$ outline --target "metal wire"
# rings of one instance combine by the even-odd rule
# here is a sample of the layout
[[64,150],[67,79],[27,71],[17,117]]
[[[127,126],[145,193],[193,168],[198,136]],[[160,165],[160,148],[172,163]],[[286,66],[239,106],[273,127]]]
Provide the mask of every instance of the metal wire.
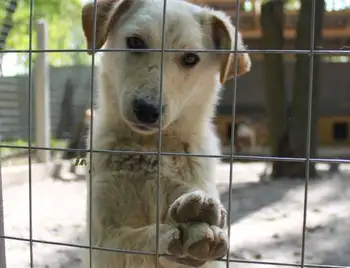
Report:
[[30,5],[29,28],[29,33],[30,31],[29,40],[29,48],[28,57],[29,61],[28,72],[28,91],[29,89],[28,98],[28,122],[29,126],[28,131],[28,160],[29,170],[28,168],[29,176],[29,185],[28,189],[29,193],[29,235],[30,239],[29,243],[30,249],[30,268],[34,268],[33,244],[32,239],[33,241],[33,228],[32,197],[32,133],[31,129],[32,123],[32,105],[33,87],[32,60],[33,34],[33,24],[34,16],[33,18],[34,8],[34,0],[30,0]]
[[92,46],[91,68],[90,87],[90,109],[91,113],[90,122],[90,138],[89,147],[90,145],[89,152],[90,152],[89,157],[90,164],[89,173],[89,190],[87,194],[89,195],[89,200],[88,204],[90,213],[89,214],[89,218],[88,220],[89,224],[88,229],[89,227],[89,267],[92,268],[92,252],[93,248],[92,241],[92,208],[93,210],[92,203],[92,176],[93,172],[92,168],[93,168],[92,160],[93,154],[92,150],[93,146],[93,119],[94,111],[93,107],[94,103],[94,86],[95,64],[96,42],[97,17],[97,0],[94,0],[93,3],[93,32],[92,37],[93,41]]
[[[219,260],[225,262],[227,267],[232,263],[241,263],[282,266],[320,268],[338,268],[346,266],[305,264],[307,210],[308,206],[308,182],[310,178],[310,163],[350,163],[350,159],[311,158],[311,139],[312,103],[314,55],[350,55],[350,47],[344,47],[338,50],[315,49],[315,11],[316,1],[312,0],[312,10],[310,26],[311,30],[310,41],[310,49],[304,50],[294,50],[249,49],[244,51],[238,49],[238,37],[240,0],[236,0],[236,12],[235,25],[237,29],[235,33],[235,45],[233,50],[213,50],[169,49],[165,49],[166,0],[164,0],[162,28],[162,44],[161,49],[134,50],[128,49],[96,49],[96,26],[97,10],[96,6],[97,0],[94,0],[93,31],[93,42],[92,49],[50,49],[44,50],[32,48],[33,18],[34,0],[30,0],[30,16],[29,27],[30,31],[29,42],[29,49],[21,50],[10,49],[2,51],[2,53],[27,53],[29,58],[29,75],[28,86],[29,96],[28,119],[29,126],[32,125],[32,93],[33,89],[32,68],[32,61],[33,53],[78,52],[92,52],[90,86],[90,107],[91,111],[90,126],[90,149],[50,148],[33,146],[31,127],[28,131],[28,146],[22,146],[0,145],[0,148],[27,149],[29,153],[28,157],[29,173],[29,238],[23,238],[0,235],[0,239],[5,239],[29,242],[30,246],[30,267],[34,268],[33,243],[55,245],[85,249],[89,249],[89,260],[90,268],[92,267],[92,251],[97,250],[142,255],[155,256],[155,266],[158,267],[158,258],[166,255],[159,253],[160,198],[161,156],[176,156],[222,158],[230,160],[228,219],[228,237],[231,238],[231,212],[234,160],[267,161],[304,162],[306,166],[305,175],[302,234],[301,263],[288,263],[233,259],[229,257]],[[252,54],[256,53],[293,54],[302,54],[310,56],[309,73],[309,85],[308,104],[306,150],[306,157],[282,157],[247,155],[237,155],[234,151],[234,135],[231,135],[230,146],[230,154],[215,155],[184,153],[166,152],[162,151],[162,126],[163,116],[160,112],[158,135],[157,151],[153,152],[93,149],[93,132],[95,57],[95,52],[123,52],[127,51],[140,52],[161,52],[159,109],[162,110],[163,96],[164,53],[169,52],[227,53],[234,53],[234,69],[236,74],[238,70],[237,54],[244,52]],[[92,154],[98,153],[153,155],[157,156],[158,162],[156,201],[157,205],[156,234],[156,252],[143,252],[113,248],[95,247],[92,243],[92,203],[89,201],[89,245],[83,245],[33,239],[32,198],[32,152],[35,150],[67,151],[67,150],[84,153],[89,152],[90,169],[89,174],[89,188],[88,195],[92,201]],[[236,102],[236,96],[238,84],[236,75],[233,81],[233,90],[231,120],[231,133],[235,132]]]
[[[30,51],[33,53],[40,53],[44,52],[51,53],[56,53],[89,52],[95,51],[96,52],[131,52],[135,53],[150,52],[182,52],[205,53],[241,53],[246,52],[250,54],[259,54],[263,53],[270,54],[310,54],[311,51],[308,49],[301,50],[291,49],[248,49],[244,51],[242,50],[234,50],[224,49],[220,50],[208,49],[163,49],[165,50],[157,49],[138,49],[136,50],[132,49],[114,48],[112,49],[106,48],[91,50],[93,49],[49,49],[45,50],[39,49],[34,49]],[[345,47],[336,50],[332,49],[319,49],[314,51],[313,54],[328,55],[345,55],[350,54],[350,47]],[[2,53],[29,53],[29,50],[23,50],[10,49],[6,50],[0,52]]]
[[[236,109],[237,81],[237,77],[235,74],[233,81],[232,111],[231,114],[231,129],[230,152],[229,185],[228,211],[229,211],[227,218],[228,234],[228,239],[229,243],[228,250],[228,256],[230,256],[229,254],[231,246],[231,226],[230,228],[231,222],[231,204],[233,200],[232,198],[233,180],[233,160],[235,135],[232,134],[235,133],[235,121]],[[234,73],[237,74],[238,72],[238,59],[237,55],[238,45],[238,35],[239,23],[240,1],[236,0],[236,11],[235,28],[236,26],[235,36],[234,51],[235,49],[234,58]],[[229,268],[230,258],[227,258],[226,267]]]
[[[262,155],[263,156],[253,155],[237,155],[233,154],[231,158],[231,154],[221,154],[215,155],[187,153],[170,152],[162,151],[160,154],[163,156],[181,156],[192,157],[215,158],[221,158],[229,161],[232,157],[235,160],[243,160],[259,162],[259,161],[268,162],[268,161],[272,162],[276,161],[287,162],[305,162],[307,157],[281,157]],[[119,150],[93,149],[92,152],[95,153],[125,154],[136,155],[156,155],[159,153],[155,151],[139,151]],[[310,158],[310,163],[329,163],[348,164],[350,163],[350,159],[324,158]],[[38,150],[65,151],[70,151],[83,153],[90,152],[90,150],[83,149],[67,148],[62,148],[31,146],[32,150]],[[0,148],[25,149],[29,148],[26,146],[8,145],[0,144]]]
[[[5,268],[6,268],[6,253],[5,238],[2,238],[5,236],[4,225],[4,216],[3,197],[3,186],[2,168],[2,150],[0,147],[0,267]],[[0,138],[0,143],[1,141],[1,136]]]
[[[78,244],[57,242],[35,239],[30,239],[18,237],[8,236],[4,236],[0,238],[16,241],[29,242],[31,241],[37,244],[43,244],[60,246],[76,248],[83,249],[90,249],[90,247],[85,245]],[[243,263],[250,264],[269,265],[289,267],[300,267],[300,264],[296,263],[266,261],[247,260],[230,258],[229,261],[231,263]],[[150,252],[146,252],[127,250],[118,249],[114,248],[98,247],[93,246],[92,249],[95,250],[99,250],[109,252],[138,255],[150,256],[154,256],[155,254]],[[304,264],[304,268],[348,268],[348,266],[330,265],[314,264],[308,263],[310,264]],[[224,258],[216,261],[223,262],[227,262],[227,259]],[[160,254],[160,256],[169,256],[164,254]]]
[[156,268],[160,267],[159,266],[159,261],[160,252],[159,254],[160,226],[160,186],[161,162],[162,134],[163,112],[162,114],[163,108],[163,88],[164,80],[163,82],[164,66],[164,58],[165,36],[165,32],[166,26],[165,28],[166,18],[166,8],[167,0],[164,0],[163,3],[162,29],[161,49],[160,76],[160,85],[159,106],[160,116],[159,120],[158,139],[158,154],[157,152],[158,168],[157,178],[156,201],[157,205],[156,212],[156,249],[155,264]]
[[[4,235],[6,236],[0,237],[9,240],[27,242],[33,241],[31,242],[38,244],[43,244],[60,246],[76,248],[83,249],[90,249],[90,247],[85,245],[78,244],[57,242],[44,240],[34,239],[30,239],[18,237],[8,236]],[[243,263],[250,264],[269,265],[289,267],[300,267],[300,264],[296,263],[266,261],[247,260],[230,258],[229,261],[231,263]],[[113,252],[118,253],[139,255],[150,256],[154,256],[155,254],[151,252],[146,252],[127,250],[118,249],[114,248],[98,247],[93,246],[92,249],[95,250],[99,250],[109,252]],[[348,268],[348,266],[332,265],[314,264],[308,263],[310,264],[304,264],[304,268]],[[227,259],[224,258],[216,261],[227,262]],[[164,254],[160,254],[160,256],[169,256]]]
[[312,103],[313,83],[313,79],[314,71],[313,73],[314,61],[314,54],[315,32],[315,18],[316,20],[315,11],[316,4],[315,0],[312,0],[312,6],[310,27],[311,32],[310,39],[310,51],[309,76],[309,86],[308,103],[307,126],[306,149],[306,167],[305,176],[306,174],[305,182],[303,212],[302,235],[302,241],[301,264],[301,268],[304,268],[305,257],[306,243],[306,231],[308,200],[308,184],[310,177],[310,163],[311,141],[311,135],[312,127],[311,129],[312,117]]

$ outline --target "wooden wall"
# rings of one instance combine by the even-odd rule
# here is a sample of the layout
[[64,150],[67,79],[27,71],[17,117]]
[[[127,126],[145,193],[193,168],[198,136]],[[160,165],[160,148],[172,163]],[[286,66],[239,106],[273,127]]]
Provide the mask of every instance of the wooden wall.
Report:
[[[349,116],[320,116],[318,123],[318,137],[320,146],[350,146],[350,113]],[[252,122],[252,126],[256,134],[256,145],[262,147],[268,146],[268,134],[267,121],[265,117],[261,116],[260,118],[256,117]],[[224,146],[230,145],[230,141],[228,137],[228,133],[227,130],[231,123],[231,116],[227,115],[220,115],[215,119],[215,123],[217,126],[219,136],[220,134],[221,141]],[[348,130],[348,134],[346,138],[342,140],[336,140],[334,137],[334,124],[338,124],[336,123],[345,125]],[[237,114],[236,119],[237,122],[244,120],[245,116]],[[341,126],[342,129],[345,126]]]

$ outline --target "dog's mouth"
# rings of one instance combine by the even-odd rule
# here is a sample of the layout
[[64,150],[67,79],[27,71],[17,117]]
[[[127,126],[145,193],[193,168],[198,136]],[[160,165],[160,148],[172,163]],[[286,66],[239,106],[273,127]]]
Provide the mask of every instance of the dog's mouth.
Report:
[[159,124],[148,124],[132,123],[130,122],[131,127],[136,131],[145,134],[152,134],[158,131],[159,131]]
[[159,125],[157,124],[151,124],[153,125],[145,124],[135,124],[134,122],[133,126],[143,131],[151,131],[159,129]]

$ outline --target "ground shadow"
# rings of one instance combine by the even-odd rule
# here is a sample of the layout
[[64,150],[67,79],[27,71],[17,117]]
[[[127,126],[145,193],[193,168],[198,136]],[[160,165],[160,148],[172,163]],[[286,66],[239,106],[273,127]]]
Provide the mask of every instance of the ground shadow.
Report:
[[[305,250],[305,264],[313,265],[314,267],[329,266],[349,267],[350,263],[350,233],[346,231],[349,221],[344,221],[340,219],[326,221],[316,229],[306,229]],[[235,251],[241,252],[244,257],[245,261],[277,262],[282,263],[300,264],[302,254],[302,238],[301,234],[291,233],[279,235],[268,241],[258,242],[253,245],[249,244],[235,248]],[[236,265],[235,267],[239,268],[247,267],[245,263],[244,265]],[[263,265],[269,268],[276,267],[276,265]]]
[[222,188],[226,187],[226,190],[222,192],[220,197],[223,204],[229,213],[231,213],[230,224],[232,224],[241,219],[247,217],[251,214],[282,199],[289,190],[304,184],[303,180],[292,180],[282,179],[277,181],[259,182],[253,182],[245,183],[233,184],[231,195],[231,205],[229,206],[230,197],[230,193],[227,185],[221,186]]
[[[300,263],[302,242],[303,196],[304,182],[278,181],[269,182],[268,190],[260,183],[253,184],[239,185],[232,190],[232,204],[244,204],[234,210],[231,228],[235,226],[241,232],[233,243],[232,250],[242,256],[245,261],[279,262]],[[322,265],[350,267],[350,233],[348,229],[350,222],[348,207],[350,206],[350,174],[348,170],[344,170],[334,175],[324,171],[320,171],[321,179],[309,181],[309,186],[306,228],[305,262],[318,267]],[[256,211],[260,210],[267,206],[267,214],[273,209],[275,214],[282,212],[288,215],[283,219],[276,217],[270,220],[266,216],[265,211],[259,214],[251,215]],[[242,264],[234,263],[236,268],[247,267],[246,263]],[[253,200],[247,204],[241,201],[247,198]],[[239,223],[238,220],[249,217],[248,221]],[[223,199],[227,199],[228,192],[224,192]],[[276,267],[273,265],[267,265],[268,268]],[[293,184],[299,187],[293,190]],[[276,202],[277,206],[272,205]],[[276,200],[280,198],[285,200]]]
[[[304,187],[305,183],[305,179],[279,179],[281,180],[276,180],[253,182],[243,182],[235,183],[233,180],[231,196],[231,204],[229,207],[230,195],[229,187],[227,183],[219,183],[218,188],[220,192],[220,197],[221,201],[229,213],[231,213],[230,224],[232,224],[250,215],[250,214],[260,210],[281,200],[285,195],[289,191],[297,187]],[[334,173],[329,172],[326,170],[318,170],[319,179],[309,180],[308,184],[310,188],[329,179],[330,177],[337,176],[341,178],[350,178],[350,170],[344,170]],[[332,198],[337,198],[337,196],[329,196],[327,201],[331,201]],[[341,192],[341,185],[339,190]]]

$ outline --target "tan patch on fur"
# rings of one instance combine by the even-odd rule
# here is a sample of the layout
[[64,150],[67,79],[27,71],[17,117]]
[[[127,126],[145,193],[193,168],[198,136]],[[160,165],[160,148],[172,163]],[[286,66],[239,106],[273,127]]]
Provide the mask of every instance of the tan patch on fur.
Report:
[[[93,49],[94,39],[95,36],[95,49],[100,49],[104,44],[110,31],[116,24],[121,15],[128,11],[131,5],[131,0],[120,0],[118,1],[122,1],[118,9],[113,13],[113,7],[117,4],[118,0],[96,0],[96,6],[94,9],[94,3],[89,3],[84,6],[82,10],[82,24],[87,44],[87,49]],[[96,14],[96,31],[94,36],[94,22],[95,12]],[[92,54],[94,52],[89,51],[88,54]]]

